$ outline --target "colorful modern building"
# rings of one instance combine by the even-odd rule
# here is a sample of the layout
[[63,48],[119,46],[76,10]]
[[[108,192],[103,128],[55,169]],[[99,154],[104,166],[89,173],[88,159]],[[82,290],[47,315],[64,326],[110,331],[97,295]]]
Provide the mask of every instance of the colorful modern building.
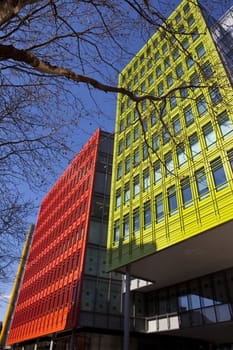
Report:
[[[17,303],[8,338],[8,344],[21,348],[34,349],[38,347],[52,349],[56,344],[56,349],[75,346],[79,349],[84,349],[85,344],[101,343],[107,348],[110,341],[117,345],[122,341],[118,336],[115,340],[109,334],[113,331],[122,329],[121,296],[121,275],[114,272],[109,274],[105,272],[106,256],[106,244],[108,217],[113,145],[113,135],[99,130],[95,133],[55,184],[42,202],[29,253]],[[92,332],[91,337],[88,329]]]
[[108,265],[110,270],[126,271],[138,279],[131,281],[131,288],[136,290],[132,295],[131,329],[152,333],[160,332],[204,339],[213,343],[233,342],[233,332],[228,333],[233,326],[232,298],[233,284],[232,270],[233,220],[233,106],[232,69],[228,63],[233,61],[232,40],[232,9],[218,22],[196,1],[183,0],[176,9],[119,75],[119,84],[146,98],[137,103],[122,95],[118,96],[117,112],[108,239]]

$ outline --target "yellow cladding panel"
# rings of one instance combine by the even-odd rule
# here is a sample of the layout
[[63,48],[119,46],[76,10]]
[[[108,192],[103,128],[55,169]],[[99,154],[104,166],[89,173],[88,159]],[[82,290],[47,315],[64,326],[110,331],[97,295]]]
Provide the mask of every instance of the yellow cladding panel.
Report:
[[[139,93],[161,97],[157,102],[146,99],[137,106],[126,96],[118,96],[116,127],[108,241],[108,257],[109,269],[114,269],[173,245],[232,219],[233,183],[232,179],[233,159],[233,116],[232,112],[233,98],[232,87],[210,33],[197,3],[184,0],[177,8],[162,27],[153,36],[120,74],[119,84]],[[169,34],[172,27],[177,34],[173,35]]]

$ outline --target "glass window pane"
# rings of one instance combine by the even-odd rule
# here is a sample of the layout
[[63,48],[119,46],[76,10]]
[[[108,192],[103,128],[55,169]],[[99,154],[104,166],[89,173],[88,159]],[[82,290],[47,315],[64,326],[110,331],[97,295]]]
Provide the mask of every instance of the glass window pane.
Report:
[[162,176],[160,161],[159,160],[155,162],[154,167],[154,180],[155,184],[159,182],[161,180]]
[[167,193],[168,195],[168,200],[170,215],[172,215],[177,212],[177,205],[178,207],[177,203],[176,190],[175,186],[173,186],[169,188]]
[[195,172],[196,181],[199,197],[199,199],[203,199],[204,198],[208,195],[209,191],[207,180],[205,173],[205,172],[204,168],[201,168],[201,169]]
[[214,180],[215,185],[218,190],[223,188],[227,186],[227,181],[221,158],[220,157],[210,163]]
[[145,203],[144,206],[144,229],[146,229],[150,227],[151,225],[151,208],[150,203],[149,201]]
[[118,220],[116,220],[114,226],[114,242],[119,242],[120,232],[120,221]]
[[172,175],[173,174],[174,166],[172,157],[172,153],[170,152],[166,154],[165,157],[165,164],[166,176]]
[[124,216],[123,225],[123,239],[127,239],[129,236],[129,216],[128,214]]
[[182,197],[184,205],[185,208],[191,205],[192,203],[192,193],[190,183],[189,177],[185,178],[186,179],[181,180],[181,185]]
[[134,234],[135,234],[139,233],[140,229],[140,215],[139,208],[136,208],[133,213],[133,230]]
[[139,176],[136,176],[134,179],[134,197],[137,197],[139,195],[140,191],[140,185]]
[[155,200],[156,208],[156,218],[157,222],[159,222],[163,220],[164,216],[164,210],[163,197],[161,193],[160,195],[156,196]]
[[147,170],[144,170],[143,175],[143,187],[144,191],[149,189],[150,185],[150,176],[149,169],[145,169]]
[[213,129],[211,122],[210,122],[207,124],[202,128],[205,141],[207,148],[208,149],[215,145],[216,143],[216,136]]
[[199,155],[200,155],[201,150],[197,134],[195,133],[192,135],[191,135],[189,139],[190,145],[192,156],[193,158]]
[[187,161],[187,156],[186,156],[184,144],[182,143],[183,144],[179,144],[177,148],[177,156],[179,167],[183,166]]
[[191,105],[187,105],[189,106],[185,107],[184,112],[184,114],[186,125],[187,126],[191,125],[194,121],[194,118]]
[[224,112],[219,116],[218,117],[218,122],[221,132],[221,133],[223,137],[224,138],[228,137],[233,134],[233,130],[232,123],[229,119],[229,118],[226,112]]

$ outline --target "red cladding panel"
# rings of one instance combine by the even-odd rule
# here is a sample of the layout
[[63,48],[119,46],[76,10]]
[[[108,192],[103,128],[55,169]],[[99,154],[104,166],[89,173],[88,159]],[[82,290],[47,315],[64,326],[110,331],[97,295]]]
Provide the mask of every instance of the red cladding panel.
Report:
[[77,326],[77,317],[80,299],[80,290],[86,246],[91,201],[100,130],[96,132],[67,169],[44,199],[41,206],[35,231],[15,312],[7,343],[12,344],[67,329]]

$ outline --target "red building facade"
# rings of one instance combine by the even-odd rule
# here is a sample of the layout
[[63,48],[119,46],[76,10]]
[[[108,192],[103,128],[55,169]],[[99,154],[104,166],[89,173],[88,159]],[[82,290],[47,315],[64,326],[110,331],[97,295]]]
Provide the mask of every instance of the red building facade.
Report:
[[20,343],[26,340],[61,331],[78,327],[78,312],[80,304],[82,279],[87,241],[88,228],[94,179],[96,162],[101,131],[98,129],[44,199],[41,206],[27,263],[8,339],[8,344]]

